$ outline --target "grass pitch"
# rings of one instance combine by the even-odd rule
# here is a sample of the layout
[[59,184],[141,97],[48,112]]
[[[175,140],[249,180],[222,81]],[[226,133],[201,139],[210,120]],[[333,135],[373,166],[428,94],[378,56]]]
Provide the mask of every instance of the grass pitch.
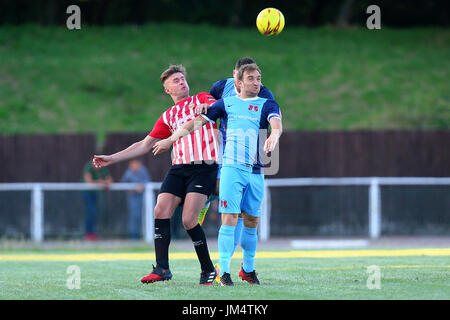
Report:
[[[94,252],[66,251],[0,251],[0,299],[39,299],[88,300],[95,299],[186,300],[200,299],[207,300],[252,300],[355,299],[450,299],[450,249],[446,248],[439,249],[361,250],[283,251],[265,251],[257,252],[256,269],[262,285],[254,286],[240,280],[237,275],[240,265],[242,253],[238,251],[231,264],[231,273],[236,287],[199,286],[199,264],[192,252],[175,252],[171,254],[171,270],[174,278],[168,282],[161,282],[145,285],[140,283],[140,278],[150,272],[154,257],[149,251],[138,252],[130,250]],[[368,267],[374,265],[380,268],[380,289],[370,289]],[[69,289],[67,284],[73,274],[68,272],[68,267],[74,265],[80,268],[80,289]],[[217,252],[211,252],[213,260],[217,262]]]

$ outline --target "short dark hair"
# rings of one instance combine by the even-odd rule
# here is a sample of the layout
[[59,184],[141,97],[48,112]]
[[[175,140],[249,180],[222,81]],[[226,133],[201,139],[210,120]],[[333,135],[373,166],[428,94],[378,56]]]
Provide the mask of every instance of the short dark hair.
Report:
[[180,64],[181,65],[170,65],[168,69],[167,69],[161,74],[160,79],[161,82],[164,86],[165,81],[172,75],[179,72],[183,74],[186,78],[186,70],[184,66]]
[[252,58],[248,57],[242,57],[244,58],[240,58],[236,63],[235,68],[237,71],[243,65],[250,64],[254,64],[256,63]]
[[238,71],[237,79],[242,81],[243,80],[243,76],[245,71],[252,71],[257,70],[260,74],[261,76],[261,71],[259,67],[255,64],[257,63],[252,63],[250,64],[246,64],[241,66]]

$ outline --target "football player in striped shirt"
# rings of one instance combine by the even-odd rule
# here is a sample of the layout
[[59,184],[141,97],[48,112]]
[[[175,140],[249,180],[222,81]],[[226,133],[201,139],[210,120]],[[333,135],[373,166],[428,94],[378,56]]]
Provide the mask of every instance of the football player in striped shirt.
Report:
[[[185,228],[191,238],[201,266],[200,285],[211,285],[218,273],[211,260],[204,231],[198,222],[198,214],[208,197],[214,190],[216,182],[218,149],[215,123],[207,123],[189,135],[174,141],[172,155],[172,165],[163,182],[158,196],[154,212],[156,266],[150,274],[142,278],[140,282],[147,283],[172,279],[172,274],[169,268],[170,220],[174,211],[179,205],[183,205],[182,221]],[[185,68],[181,65],[172,65],[163,72],[160,79],[166,93],[171,96],[175,104],[162,113],[150,133],[142,140],[133,144],[127,148],[111,155],[95,155],[93,159],[94,166],[99,168],[137,157],[149,152],[156,142],[168,137],[174,132],[195,117],[194,110],[198,104],[213,104],[216,100],[209,94],[204,91],[190,97]]]
[[253,174],[253,167],[259,153],[259,144],[260,130],[266,130],[270,124],[272,132],[263,145],[266,153],[272,152],[277,144],[282,131],[281,113],[278,104],[273,100],[258,97],[261,84],[261,72],[256,64],[247,64],[239,67],[238,76],[239,95],[223,98],[214,103],[205,115],[198,116],[195,120],[187,123],[169,138],[157,142],[153,148],[155,155],[169,150],[174,141],[190,133],[206,123],[215,121],[220,118],[224,119],[227,129],[226,144],[223,157],[220,184],[220,204],[219,211],[222,215],[222,225],[219,231],[218,244],[219,248],[220,274],[220,283],[224,286],[230,286],[234,285],[230,275],[230,262],[234,250],[235,228],[239,214],[243,215],[244,225],[241,240],[241,245],[243,249],[243,263],[239,272],[241,278],[252,284],[260,284],[255,271],[254,264],[257,242],[257,236],[256,232],[259,221],[261,203],[264,195],[264,179],[263,174]]

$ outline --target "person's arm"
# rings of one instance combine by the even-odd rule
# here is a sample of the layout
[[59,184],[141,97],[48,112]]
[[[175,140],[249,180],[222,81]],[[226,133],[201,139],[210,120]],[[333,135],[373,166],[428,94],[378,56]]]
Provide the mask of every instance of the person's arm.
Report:
[[127,148],[121,151],[111,155],[95,155],[92,161],[94,166],[98,168],[104,167],[122,161],[131,159],[142,155],[149,152],[155,143],[162,139],[170,136],[172,132],[167,122],[167,114],[169,110],[167,110],[159,117],[154,126],[151,132],[142,140],[131,145]]
[[204,115],[200,115],[192,120],[186,123],[169,137],[154,144],[153,149],[153,154],[156,155],[163,153],[169,150],[173,143],[179,139],[201,128],[205,124],[210,121],[202,116]]
[[200,104],[199,104],[194,108],[194,112],[195,116],[197,116],[201,114],[206,114],[210,106],[214,104],[216,100],[211,94],[204,92],[202,92],[197,95],[199,99]]
[[149,152],[155,143],[161,140],[161,138],[158,138],[148,135],[142,140],[134,143],[127,148],[111,155],[94,155],[93,161],[93,165],[97,168],[105,167],[110,165],[116,163],[138,157],[143,155]]
[[264,147],[264,151],[267,153],[272,152],[275,148],[278,143],[280,137],[282,133],[282,122],[281,118],[277,117],[272,117],[269,121],[271,128],[271,133],[267,140],[265,142]]
[[267,100],[263,106],[263,110],[262,115],[267,121],[271,128],[271,133],[267,140],[265,141],[264,146],[264,152],[268,153],[273,151],[278,143],[280,137],[282,133],[282,123],[280,111],[280,108],[277,102],[273,100]]

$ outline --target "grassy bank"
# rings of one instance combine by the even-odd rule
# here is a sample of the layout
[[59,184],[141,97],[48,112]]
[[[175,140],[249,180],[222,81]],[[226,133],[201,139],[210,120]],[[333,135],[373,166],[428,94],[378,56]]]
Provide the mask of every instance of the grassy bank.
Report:
[[450,96],[448,84],[450,65],[450,31],[446,29],[385,29],[374,31],[363,29],[347,29],[341,30],[325,27],[313,29],[287,27],[280,36],[273,38],[262,37],[255,28],[243,29],[220,28],[203,25],[166,24],[162,25],[97,27],[83,25],[80,31],[69,31],[64,27],[0,26],[0,133],[20,133],[96,132],[101,138],[107,131],[149,131],[157,118],[173,102],[163,92],[159,79],[160,72],[171,63],[182,63],[187,67],[191,94],[208,90],[213,82],[230,75],[235,61],[242,56],[253,56],[263,70],[263,83],[273,91],[283,110],[285,128],[310,130],[325,129],[364,129],[409,128],[442,129],[450,127]]

